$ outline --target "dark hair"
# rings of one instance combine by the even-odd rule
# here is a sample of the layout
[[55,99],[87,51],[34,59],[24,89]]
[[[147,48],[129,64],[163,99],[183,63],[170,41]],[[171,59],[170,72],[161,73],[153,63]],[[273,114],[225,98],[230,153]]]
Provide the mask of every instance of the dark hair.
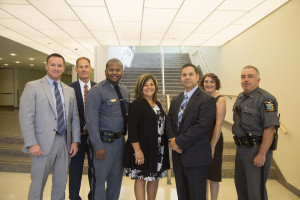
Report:
[[90,60],[86,57],[81,57],[77,59],[76,62],[76,67],[78,67],[78,62],[83,59],[87,60],[89,63],[90,66]]
[[181,74],[182,72],[182,70],[187,67],[193,67],[196,74],[199,74],[199,71],[197,67],[191,63],[186,63],[188,64],[183,65],[181,69]]
[[110,63],[115,63],[116,62],[120,63],[122,69],[123,69],[123,65],[121,61],[120,60],[116,58],[111,58],[113,59],[108,60],[106,64],[106,69],[112,64]]
[[153,95],[153,101],[155,101],[157,100],[158,84],[157,79],[151,74],[144,74],[140,76],[139,75],[137,82],[136,81],[135,95],[135,99],[142,99],[144,98],[143,89],[144,86],[147,81],[151,79],[153,80],[155,87],[155,91]]
[[46,62],[48,65],[48,60],[52,57],[58,57],[63,59],[64,66],[65,64],[65,60],[63,56],[57,53],[53,53],[48,56],[47,57]]
[[222,89],[221,88],[221,84],[219,79],[218,76],[213,73],[208,73],[204,75],[200,83],[201,88],[204,89],[204,81],[206,77],[209,77],[213,79],[213,80],[216,84],[216,90]]

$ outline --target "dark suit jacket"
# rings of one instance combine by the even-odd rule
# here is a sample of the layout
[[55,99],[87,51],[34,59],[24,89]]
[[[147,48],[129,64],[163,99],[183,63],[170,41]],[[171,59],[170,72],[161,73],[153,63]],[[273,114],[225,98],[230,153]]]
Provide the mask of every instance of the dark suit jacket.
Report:
[[[80,130],[83,131],[83,129],[86,123],[85,121],[84,110],[84,106],[81,90],[79,80],[74,82],[69,85],[70,87],[74,88],[76,97],[78,110],[80,122]],[[92,81],[91,82],[91,87],[93,87],[96,83]]]
[[182,93],[177,96],[172,100],[168,115],[166,121],[166,132],[169,139],[174,137],[177,144],[182,151],[181,155],[174,151],[172,155],[174,160],[178,158],[178,156],[182,156],[183,165],[186,167],[193,167],[207,165],[211,164],[212,160],[211,155],[211,149],[209,136],[209,132],[213,130],[212,124],[215,118],[216,112],[216,103],[214,98],[201,91],[198,87],[195,91],[191,97],[185,109],[183,114],[181,124],[177,133],[177,125],[179,108],[182,102],[184,93]]

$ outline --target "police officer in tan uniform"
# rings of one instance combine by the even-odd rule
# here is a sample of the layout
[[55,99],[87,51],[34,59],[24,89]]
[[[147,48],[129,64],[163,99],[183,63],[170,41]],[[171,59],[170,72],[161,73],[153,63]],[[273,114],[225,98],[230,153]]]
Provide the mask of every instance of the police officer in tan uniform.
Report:
[[235,165],[235,182],[238,198],[240,200],[267,200],[267,193],[265,185],[267,180],[271,165],[273,154],[270,148],[273,140],[275,130],[279,127],[279,121],[277,116],[278,112],[278,105],[274,96],[259,87],[260,78],[258,69],[252,66],[247,66],[243,68],[241,75],[241,85],[244,91],[239,94],[233,108],[233,117],[234,123],[232,129],[237,147]]

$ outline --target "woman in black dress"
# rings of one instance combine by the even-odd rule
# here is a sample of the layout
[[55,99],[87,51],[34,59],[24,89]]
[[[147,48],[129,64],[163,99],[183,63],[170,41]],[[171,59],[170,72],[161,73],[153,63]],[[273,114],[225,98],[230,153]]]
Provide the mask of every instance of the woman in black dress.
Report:
[[170,168],[168,150],[168,142],[166,134],[164,132],[165,114],[161,106],[160,102],[157,101],[157,96],[158,86],[156,78],[150,74],[144,74],[139,77],[136,84],[135,93],[135,99],[129,107],[128,116],[128,139],[125,148],[124,162],[125,174],[127,176],[131,176],[131,179],[135,179],[134,191],[136,199],[140,200],[144,200],[147,192],[147,200],[154,200],[156,197],[158,187],[159,179],[166,176],[166,170]]
[[[219,188],[219,182],[221,182],[222,161],[223,147],[223,138],[221,130],[224,120],[226,112],[226,105],[225,98],[217,92],[221,87],[220,81],[216,75],[212,73],[207,73],[201,81],[201,86],[205,91],[208,94],[216,99],[216,119],[213,133],[210,135],[213,163],[210,168],[210,171],[208,177],[208,185],[210,185],[211,200],[217,200],[218,196]],[[209,191],[206,192],[209,194]]]

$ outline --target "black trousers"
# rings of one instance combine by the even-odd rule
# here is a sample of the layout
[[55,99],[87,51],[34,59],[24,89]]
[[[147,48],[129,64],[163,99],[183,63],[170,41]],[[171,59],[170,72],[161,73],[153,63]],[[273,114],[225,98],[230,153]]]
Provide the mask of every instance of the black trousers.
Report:
[[177,160],[173,160],[173,168],[175,176],[177,192],[178,196],[178,200],[206,200],[206,194],[207,180],[209,168],[209,165],[200,166],[192,167],[184,167],[182,161],[181,156],[179,156]]
[[[81,135],[81,143],[79,146],[77,154],[73,157],[71,158],[71,162],[69,168],[69,199],[74,200],[81,200],[81,198],[79,195],[81,185],[83,169],[85,154],[86,152],[88,159],[88,175],[89,183],[91,183],[91,168],[90,170],[91,162],[91,157],[89,148],[87,144],[88,135],[87,134],[85,135]],[[89,192],[88,199],[90,200],[91,198],[91,192]]]

